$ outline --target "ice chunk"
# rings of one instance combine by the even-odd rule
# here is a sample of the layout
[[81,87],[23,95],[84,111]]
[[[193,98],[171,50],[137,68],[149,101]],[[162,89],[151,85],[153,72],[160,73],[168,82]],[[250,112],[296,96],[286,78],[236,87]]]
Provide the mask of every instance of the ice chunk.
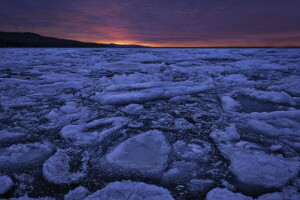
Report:
[[188,182],[196,177],[197,173],[199,170],[197,163],[193,162],[179,161],[181,162],[176,161],[174,162],[173,162],[170,169],[163,174],[162,180],[165,182],[175,183],[179,184],[183,184]]
[[294,105],[295,103],[293,99],[290,95],[285,92],[281,91],[282,92],[266,91],[252,91],[249,95],[257,99],[265,101],[269,101],[275,103],[287,104]]
[[230,97],[228,96],[223,96],[221,99],[223,110],[226,112],[231,112],[236,111],[236,110],[240,105],[239,103]]
[[96,145],[104,141],[115,133],[128,123],[128,119],[123,117],[111,117],[113,118],[109,118],[99,119],[95,120],[86,124],[74,125],[68,125],[62,128],[61,133],[62,137],[70,141],[74,144],[79,146]]
[[163,188],[153,185],[146,184],[141,182],[123,181],[121,182],[116,182],[110,183],[104,188],[95,192],[95,193],[84,199],[87,200],[122,200],[126,199],[151,200],[173,200],[173,198],[169,192],[169,191]]
[[231,161],[230,169],[235,176],[237,180],[241,183],[241,189],[246,191],[250,188],[255,188],[259,192],[264,189],[269,188],[273,189],[282,187],[290,180],[294,179],[297,175],[299,171],[300,167],[300,163],[296,160],[291,159],[287,159],[272,155],[267,154],[262,151],[254,150],[250,148],[246,148],[245,144],[248,142],[238,142],[239,136],[234,126],[231,126],[224,131],[217,130],[211,133],[210,136],[215,142],[217,146],[221,152],[225,157]]
[[130,138],[125,141],[117,146],[112,152],[105,156],[104,163],[105,163],[113,167],[119,168],[123,171],[128,171],[128,172],[137,170],[146,176],[160,176],[165,167],[167,162],[170,149],[169,145],[166,140],[162,132],[156,130],[152,130]]
[[263,121],[255,120],[256,119],[253,119],[249,120],[247,124],[248,124],[251,129],[259,131],[266,134],[270,136],[277,136],[281,133],[280,132],[278,129],[271,125]]
[[144,109],[144,106],[139,104],[132,104],[128,105],[122,109],[122,111],[128,114],[137,114],[141,113]]
[[279,82],[274,83],[268,87],[269,90],[284,91],[292,95],[296,96],[300,96],[300,92],[299,85],[300,76],[296,75],[289,75],[291,76],[284,77],[278,81]]
[[271,145],[270,150],[273,151],[277,151],[283,148],[282,147],[281,145]]
[[45,117],[50,120],[53,120],[58,118],[59,116],[59,114],[53,110],[49,112]]
[[231,82],[247,82],[247,77],[246,77],[242,74],[231,74],[224,77],[225,82],[226,81]]
[[66,105],[61,107],[60,110],[67,114],[70,114],[78,112],[77,104],[74,102],[67,102]]
[[207,197],[206,195],[206,200],[254,200],[250,197],[248,197],[240,193],[234,193],[224,188],[216,188],[208,192]]
[[49,144],[43,143],[31,143],[27,144],[19,144],[13,145],[7,148],[3,149],[0,150],[0,169],[3,170],[7,171],[14,170],[21,170],[34,166],[36,166],[42,163],[51,155],[52,151]]
[[191,161],[207,162],[210,158],[210,154],[212,150],[211,145],[207,142],[203,142],[199,144],[195,143],[187,143],[183,141],[177,141],[177,142],[173,144],[172,148],[174,153],[178,158]]
[[4,194],[10,190],[13,185],[13,183],[12,179],[8,176],[4,175],[6,176],[0,176],[0,195]]
[[231,125],[225,129],[225,131],[216,130],[210,134],[210,136],[214,141],[219,149],[223,155],[223,156],[227,158],[230,157],[231,154],[233,149],[234,143],[240,140],[240,137],[238,133],[234,124]]
[[235,176],[236,176],[237,180],[241,182],[243,186],[241,187],[249,187],[262,189],[267,188],[280,188],[283,186],[289,181],[295,178],[298,174],[300,167],[300,165],[298,161],[289,160],[266,154],[262,152],[241,151],[233,153],[230,158],[231,162],[230,169]]
[[177,118],[176,120],[175,118],[174,124],[177,130],[178,128],[179,130],[182,129],[184,130],[191,129],[195,128],[193,124],[189,123],[186,119],[182,118]]
[[284,200],[284,198],[282,194],[278,192],[273,192],[275,193],[270,193],[263,195],[256,199],[259,200]]
[[94,98],[104,105],[124,105],[132,103],[142,103],[155,100],[167,98],[171,98],[177,96],[191,94],[195,94],[206,91],[211,88],[210,84],[208,82],[202,83],[197,83],[189,81],[181,82],[174,84],[175,83],[165,82],[155,83],[151,82],[147,83],[143,83],[118,86],[119,87],[110,88],[100,93],[96,93]]
[[75,173],[73,169],[71,173],[71,169],[70,165],[74,160],[70,154],[75,153],[70,150],[66,150],[58,149],[56,153],[46,161],[43,165],[43,174],[44,176],[49,182],[57,184],[69,184],[78,182],[84,178],[86,174],[88,158],[84,156],[81,160],[81,165],[76,167],[80,169],[77,171]]
[[191,192],[196,193],[200,192],[204,193],[202,192],[206,192],[211,189],[212,189],[214,185],[214,181],[209,179],[193,179],[186,185],[188,186],[188,190]]
[[76,188],[75,189],[70,191],[64,196],[64,200],[82,200],[88,196],[89,195],[89,191],[84,187],[82,186],[80,186]]

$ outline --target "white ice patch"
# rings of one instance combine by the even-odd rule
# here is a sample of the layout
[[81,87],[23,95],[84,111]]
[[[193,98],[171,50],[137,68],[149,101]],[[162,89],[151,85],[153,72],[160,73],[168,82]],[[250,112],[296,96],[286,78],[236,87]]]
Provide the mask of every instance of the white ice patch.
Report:
[[[93,121],[86,124],[74,125],[68,125],[62,128],[61,133],[62,137],[70,141],[74,144],[79,146],[96,145],[102,142],[106,139],[111,136],[119,130],[128,123],[128,119],[123,117],[111,117],[113,118],[108,118],[93,120]],[[109,126],[108,128],[106,127]]]
[[285,104],[295,105],[295,103],[293,99],[288,93],[281,91],[282,92],[266,91],[253,91],[249,93],[249,96],[257,99],[260,100],[272,102],[274,103]]
[[110,183],[104,188],[95,192],[95,193],[84,199],[86,200],[90,200],[101,199],[106,200],[104,199],[111,200],[122,200],[126,199],[147,200],[174,200],[169,191],[163,188],[153,185],[151,185],[140,182],[123,181],[121,182],[116,182]]
[[230,97],[228,96],[222,96],[221,99],[222,106],[224,111],[227,112],[232,112],[236,111],[236,110],[240,105],[239,103]]
[[43,174],[44,176],[49,182],[57,184],[70,184],[78,182],[82,180],[85,176],[87,171],[87,167],[88,157],[83,157],[78,171],[74,172],[70,172],[71,168],[70,167],[71,161],[72,163],[74,159],[79,159],[77,158],[72,158],[69,154],[73,153],[72,152],[71,150],[66,150],[58,149],[56,153],[47,160],[43,165]]
[[139,113],[143,112],[144,108],[144,106],[139,104],[130,104],[126,106],[121,110],[124,112],[128,114],[136,115],[137,114],[141,114]]
[[210,143],[206,142],[202,142],[198,144],[196,143],[187,143],[183,141],[177,141],[177,142],[173,144],[172,148],[174,153],[178,158],[190,161],[204,162],[208,162],[209,161],[211,156],[210,154],[212,150]]

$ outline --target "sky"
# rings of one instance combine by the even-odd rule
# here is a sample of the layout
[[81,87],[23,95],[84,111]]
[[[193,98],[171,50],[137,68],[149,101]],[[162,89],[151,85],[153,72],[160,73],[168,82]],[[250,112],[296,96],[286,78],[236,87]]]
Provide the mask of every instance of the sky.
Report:
[[300,0],[0,0],[0,31],[17,32],[32,32],[47,36],[84,41],[88,42],[148,45],[158,47],[166,46],[173,47],[209,47],[232,46],[272,46],[276,47],[289,46],[300,46]]

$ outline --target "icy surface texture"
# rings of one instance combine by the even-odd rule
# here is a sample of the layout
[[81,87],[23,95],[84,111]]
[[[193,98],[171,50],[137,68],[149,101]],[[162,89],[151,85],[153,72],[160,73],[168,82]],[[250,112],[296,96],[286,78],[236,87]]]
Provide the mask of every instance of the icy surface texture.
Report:
[[13,185],[13,183],[12,179],[8,176],[0,176],[0,194],[4,194],[10,190]]
[[[78,171],[72,170],[74,172],[70,172],[71,169],[70,164],[75,161],[74,160],[74,159],[78,159],[78,156],[76,153],[69,150],[64,150],[58,149],[56,153],[47,160],[43,165],[43,174],[46,179],[50,182],[57,184],[69,184],[78,182],[84,178],[86,174],[87,168],[87,163],[88,159],[87,157],[83,157],[80,164],[79,169]],[[74,156],[70,156],[73,152]],[[77,156],[76,158],[73,157]]]
[[170,194],[166,189],[152,185],[147,184],[140,182],[123,181],[121,182],[116,182],[108,184],[105,188],[102,189],[97,191],[93,194],[84,199],[87,200],[100,200],[104,199],[111,200],[121,200],[125,199],[132,200],[136,199],[145,200],[162,200],[160,199],[169,200],[173,200],[172,196]]
[[[156,130],[152,130],[130,138],[117,146],[112,152],[105,156],[104,160],[100,161],[106,163],[103,165],[111,165],[111,167],[120,168],[124,173],[128,173],[131,171],[135,172],[135,170],[139,172],[144,175],[151,176],[160,176],[166,166],[170,149],[169,145],[166,140],[162,132]],[[105,169],[110,167],[103,166],[104,170]]]
[[254,200],[250,197],[248,197],[240,193],[234,193],[226,189],[216,188],[208,192],[207,197],[206,195],[206,200],[239,200]]
[[278,199],[289,200],[300,199],[299,155],[300,151],[300,49],[200,49],[90,49],[86,48],[78,49],[8,49],[0,49],[0,163],[1,191],[0,198],[33,199],[82,199],[105,195],[118,198],[135,197],[143,199],[173,199],[183,200],[206,199]]

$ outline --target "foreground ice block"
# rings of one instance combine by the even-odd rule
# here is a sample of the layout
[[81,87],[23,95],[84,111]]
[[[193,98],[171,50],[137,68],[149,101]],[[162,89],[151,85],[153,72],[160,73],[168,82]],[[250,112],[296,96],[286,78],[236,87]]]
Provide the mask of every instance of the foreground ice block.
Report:
[[12,179],[8,176],[4,175],[6,176],[0,176],[0,195],[4,194],[10,190],[13,185],[13,183]]
[[163,188],[153,185],[146,184],[141,182],[123,181],[121,182],[116,182],[110,183],[104,188],[95,192],[95,193],[84,199],[87,200],[125,200],[123,199],[130,200],[173,200],[173,198],[169,192],[169,191]]
[[160,176],[164,169],[168,160],[169,150],[170,152],[170,147],[165,138],[162,132],[155,130],[151,130],[128,139],[119,145],[103,159],[101,160],[102,164],[102,170],[106,170],[106,166],[114,168],[118,171],[122,171],[126,173],[135,172],[139,172],[146,176]]
[[248,197],[240,193],[234,193],[225,188],[216,188],[208,192],[207,197],[206,195],[206,200],[254,200],[250,197]]
[[240,141],[240,137],[234,125],[232,125],[223,131],[217,130],[211,133],[210,136],[214,141],[224,157],[228,159],[231,163],[229,168],[236,178],[240,185],[240,189],[246,192],[260,192],[266,189],[277,189],[282,187],[297,176],[300,168],[300,162],[296,159],[289,159],[273,154],[267,154],[263,151],[250,147],[256,144],[245,141]]
[[30,143],[28,144],[16,144],[6,148],[0,150],[0,169],[1,171],[22,170],[32,167],[32,166],[36,166],[42,163],[51,155],[52,151],[51,145],[42,143]]

